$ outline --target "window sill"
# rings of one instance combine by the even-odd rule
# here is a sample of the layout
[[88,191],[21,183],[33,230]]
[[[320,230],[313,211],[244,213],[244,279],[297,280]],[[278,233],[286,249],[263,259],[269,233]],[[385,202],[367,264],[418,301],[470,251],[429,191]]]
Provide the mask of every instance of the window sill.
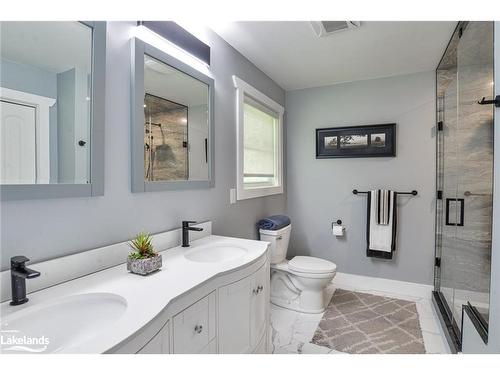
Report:
[[283,193],[283,186],[276,186],[274,187],[259,188],[247,189],[238,189],[237,194],[237,200],[242,200],[255,198],[281,194]]

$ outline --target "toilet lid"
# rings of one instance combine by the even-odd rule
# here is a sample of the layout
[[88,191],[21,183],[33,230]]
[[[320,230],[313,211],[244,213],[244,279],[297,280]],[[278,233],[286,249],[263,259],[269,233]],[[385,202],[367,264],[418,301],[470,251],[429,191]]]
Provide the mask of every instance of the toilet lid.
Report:
[[299,272],[310,273],[331,273],[336,271],[336,264],[327,260],[322,259],[308,256],[296,256],[288,262],[288,266],[291,270]]

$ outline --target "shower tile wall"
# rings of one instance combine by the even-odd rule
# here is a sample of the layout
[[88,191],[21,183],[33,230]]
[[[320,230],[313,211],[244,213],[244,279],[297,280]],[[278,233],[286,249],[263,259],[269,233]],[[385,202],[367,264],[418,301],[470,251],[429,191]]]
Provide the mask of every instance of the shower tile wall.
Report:
[[[481,106],[476,102],[483,97],[490,98],[493,94],[493,22],[471,22],[462,37],[458,50],[458,60],[459,64],[458,77],[459,86],[458,119],[459,168],[458,178],[459,194],[464,195],[465,203],[466,220],[463,227],[458,229],[457,244],[457,269],[461,274],[461,282],[456,285],[457,291],[454,299],[461,304],[469,300],[480,309],[488,302],[490,279],[491,253],[492,199],[493,169],[493,109],[491,105]],[[462,301],[463,293],[471,290],[474,294],[466,293],[466,300]]]
[[444,214],[437,228],[441,230],[441,290],[454,311],[455,318],[460,327],[461,305],[469,301],[487,316],[490,275],[492,203],[493,141],[493,113],[492,106],[481,106],[476,102],[483,97],[491,97],[493,90],[492,82],[493,72],[493,35],[491,22],[470,22],[464,32],[455,51],[458,68],[449,68],[444,75],[438,72],[438,85],[447,87],[441,92],[444,111],[439,115],[444,117],[444,143],[437,150],[442,152],[442,167],[438,166],[438,176],[441,180],[444,198],[455,198],[464,199],[464,226],[449,226],[444,223]]
[[144,152],[145,168],[145,180],[150,181],[161,181],[184,180],[188,180],[188,149],[185,144],[188,134],[188,107],[173,102],[150,94],[145,94],[145,148]]

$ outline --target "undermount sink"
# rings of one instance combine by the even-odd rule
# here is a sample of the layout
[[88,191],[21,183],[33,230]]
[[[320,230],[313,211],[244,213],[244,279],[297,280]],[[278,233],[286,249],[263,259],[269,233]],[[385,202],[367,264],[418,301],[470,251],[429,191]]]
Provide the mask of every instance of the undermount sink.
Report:
[[244,248],[236,245],[228,244],[213,244],[215,245],[204,246],[191,249],[184,253],[185,258],[195,262],[210,263],[225,262],[237,259],[245,255],[248,251]]
[[[127,302],[123,297],[110,293],[90,293],[71,296],[34,305],[13,314],[2,320],[1,325],[2,343],[1,352],[6,353],[55,353],[75,346],[95,336],[114,323],[126,312]],[[24,340],[25,336],[29,341]]]

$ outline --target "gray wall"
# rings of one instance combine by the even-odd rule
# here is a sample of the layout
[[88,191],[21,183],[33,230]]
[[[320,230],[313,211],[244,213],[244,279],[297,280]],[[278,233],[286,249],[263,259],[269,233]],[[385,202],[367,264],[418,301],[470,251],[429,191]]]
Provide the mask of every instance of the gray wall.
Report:
[[48,97],[56,99],[57,95],[57,74],[32,66],[22,64],[1,58],[0,82],[1,86],[15,90],[23,91],[29,93]]
[[214,33],[210,33],[212,52],[212,70],[215,82],[215,188],[208,190],[197,190],[134,194],[130,193],[130,156],[129,123],[130,101],[130,36],[134,22],[109,22],[108,26],[107,47],[105,170],[105,195],[102,197],[2,202],[1,213],[1,239],[2,269],[7,269],[10,256],[18,254],[25,254],[34,261],[38,261],[81,251],[125,240],[142,230],[154,233],[179,227],[182,219],[203,220],[213,220],[213,233],[248,238],[257,238],[255,222],[263,216],[285,211],[285,199],[283,195],[241,201],[233,205],[229,205],[229,189],[235,186],[236,170],[235,95],[231,76],[235,74],[251,84],[279,103],[284,104],[285,94],[282,89]]
[[[434,71],[410,75],[364,81],[286,92],[287,128],[287,187],[287,211],[291,218],[293,227],[289,255],[310,255],[328,259],[336,263],[340,272],[429,284],[433,282],[434,234],[435,149],[434,127],[435,123],[435,84]],[[386,123],[397,122],[397,158],[315,159],[315,128]],[[366,196],[351,194],[354,188],[361,190],[385,188],[401,191],[418,190],[418,196],[413,198],[402,196],[398,198],[399,210],[398,245],[394,260],[366,258]],[[347,229],[345,237],[337,238],[331,234],[331,222],[341,218]]]

